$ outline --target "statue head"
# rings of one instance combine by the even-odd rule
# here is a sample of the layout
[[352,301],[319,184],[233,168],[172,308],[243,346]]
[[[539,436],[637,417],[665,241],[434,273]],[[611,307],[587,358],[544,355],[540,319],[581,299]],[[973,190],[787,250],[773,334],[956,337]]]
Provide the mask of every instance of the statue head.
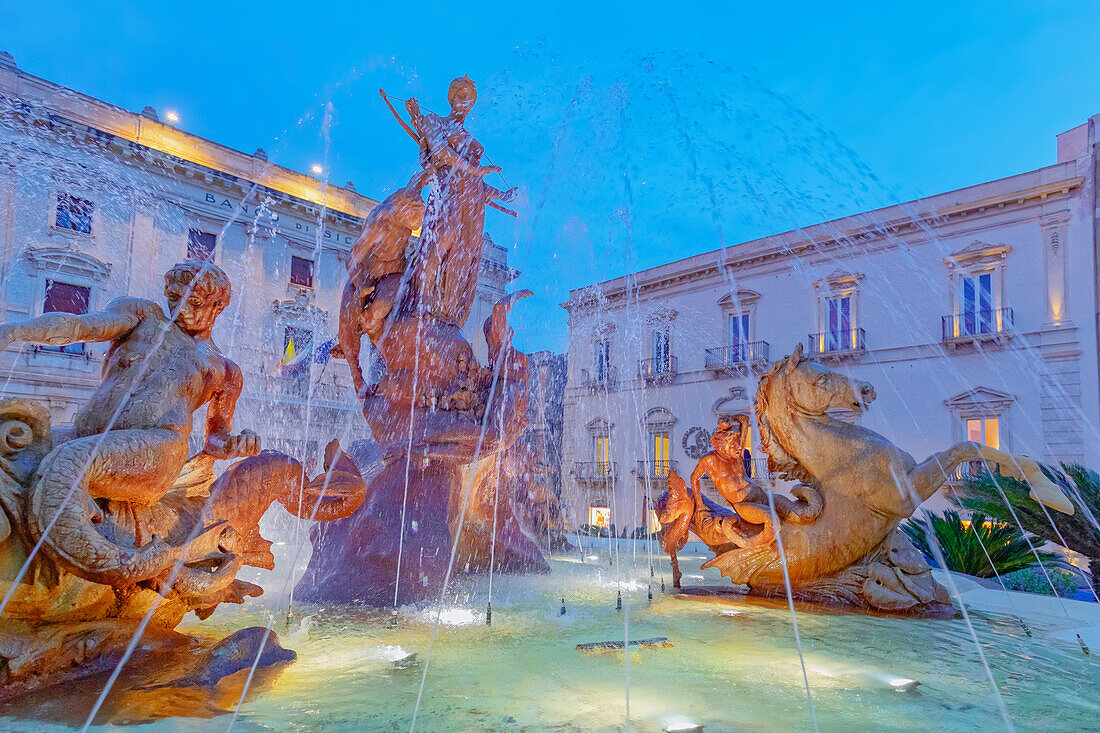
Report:
[[733,415],[732,420],[719,420],[718,427],[711,436],[711,444],[716,454],[724,458],[740,460],[743,447],[743,431],[749,420],[748,416],[743,414]]
[[170,312],[176,323],[184,332],[193,335],[208,334],[212,328],[216,318],[229,303],[231,296],[231,285],[226,273],[212,263],[188,260],[172,267],[165,275],[165,294]]
[[460,120],[465,118],[473,107],[477,98],[475,83],[467,76],[454,79],[450,84],[447,97],[451,107],[453,115]]

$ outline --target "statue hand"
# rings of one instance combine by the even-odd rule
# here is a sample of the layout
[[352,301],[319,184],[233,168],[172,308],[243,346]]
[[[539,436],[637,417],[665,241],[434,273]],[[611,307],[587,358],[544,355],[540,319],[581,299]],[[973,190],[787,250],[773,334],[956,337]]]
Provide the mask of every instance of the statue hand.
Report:
[[246,457],[258,455],[261,449],[261,440],[259,435],[249,430],[243,430],[240,434],[222,437],[212,436],[207,440],[204,452],[218,459],[230,459],[238,457]]
[[478,175],[484,176],[496,173],[500,173],[503,169],[499,166],[493,165],[483,166],[479,167],[476,171]]
[[419,104],[415,97],[411,97],[405,101],[405,105],[406,111],[413,117],[419,115],[420,111]]
[[515,199],[517,191],[517,187],[512,187],[506,191],[500,196],[499,201],[506,203],[511,203]]

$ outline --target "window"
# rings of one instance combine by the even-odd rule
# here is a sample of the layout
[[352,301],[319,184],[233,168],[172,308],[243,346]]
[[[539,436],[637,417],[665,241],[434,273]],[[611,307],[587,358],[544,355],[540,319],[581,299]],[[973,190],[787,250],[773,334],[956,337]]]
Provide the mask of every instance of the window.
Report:
[[608,507],[590,506],[588,514],[588,524],[594,527],[605,528],[610,525],[610,511]]
[[837,351],[855,347],[854,338],[854,333],[851,326],[851,299],[849,295],[835,298],[831,298],[826,301],[826,318],[825,351]]
[[90,234],[92,225],[92,217],[94,206],[93,202],[85,199],[67,194],[58,194],[56,217],[56,224],[58,228],[68,229],[79,233]]
[[610,355],[611,343],[609,339],[604,339],[596,342],[595,347],[595,354],[594,373],[596,382],[606,382],[610,380]]
[[966,420],[966,432],[968,441],[977,442],[995,449],[1000,449],[1000,439],[999,420],[996,418],[975,418]]
[[749,313],[728,314],[728,337],[730,349],[730,357],[733,362],[740,363],[748,360],[747,354],[749,341]]
[[295,256],[292,256],[291,261],[290,283],[296,285],[307,288],[313,288],[313,268],[314,264],[312,260],[307,259]]
[[597,475],[610,475],[612,470],[610,455],[610,438],[605,436],[594,437],[594,456],[595,470]]
[[659,477],[667,477],[669,472],[670,464],[669,458],[670,438],[669,433],[654,433],[652,437],[653,441],[652,466],[650,470],[652,476]]
[[311,359],[310,355],[313,345],[313,332],[308,329],[292,326],[286,326],[284,332],[284,342],[283,373],[291,376],[308,378]]
[[669,332],[666,330],[655,330],[652,334],[652,346],[653,372],[662,373],[670,371],[671,367],[671,361]]
[[187,260],[204,261],[212,261],[216,244],[216,234],[193,229],[189,229],[188,235],[187,254]]
[[[47,280],[43,309],[43,313],[61,312],[77,315],[87,314],[89,309],[90,295],[90,288],[62,282]],[[85,344],[77,343],[58,347],[44,346],[39,348],[46,350],[62,353],[75,354],[85,354]]]
[[994,312],[992,286],[992,273],[987,272],[982,274],[962,276],[961,313],[962,328],[965,335],[970,335],[990,333],[994,331]]

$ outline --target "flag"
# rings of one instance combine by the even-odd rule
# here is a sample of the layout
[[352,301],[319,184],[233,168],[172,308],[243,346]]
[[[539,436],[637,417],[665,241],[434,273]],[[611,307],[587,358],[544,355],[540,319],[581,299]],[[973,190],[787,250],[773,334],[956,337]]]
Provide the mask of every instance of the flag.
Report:
[[323,343],[315,352],[313,360],[314,363],[324,365],[328,362],[331,356],[330,352],[337,345],[337,337],[334,337]]
[[284,354],[282,358],[273,369],[272,374],[289,364],[296,358],[296,350],[293,338],[288,339]]

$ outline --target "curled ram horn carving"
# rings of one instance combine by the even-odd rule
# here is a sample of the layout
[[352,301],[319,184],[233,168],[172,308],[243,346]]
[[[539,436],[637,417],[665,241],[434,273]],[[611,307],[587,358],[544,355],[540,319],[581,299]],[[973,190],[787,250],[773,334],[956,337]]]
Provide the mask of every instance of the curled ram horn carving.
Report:
[[32,400],[14,398],[0,400],[0,465],[9,476],[21,485],[25,485],[43,458],[51,450],[50,416],[46,407]]

